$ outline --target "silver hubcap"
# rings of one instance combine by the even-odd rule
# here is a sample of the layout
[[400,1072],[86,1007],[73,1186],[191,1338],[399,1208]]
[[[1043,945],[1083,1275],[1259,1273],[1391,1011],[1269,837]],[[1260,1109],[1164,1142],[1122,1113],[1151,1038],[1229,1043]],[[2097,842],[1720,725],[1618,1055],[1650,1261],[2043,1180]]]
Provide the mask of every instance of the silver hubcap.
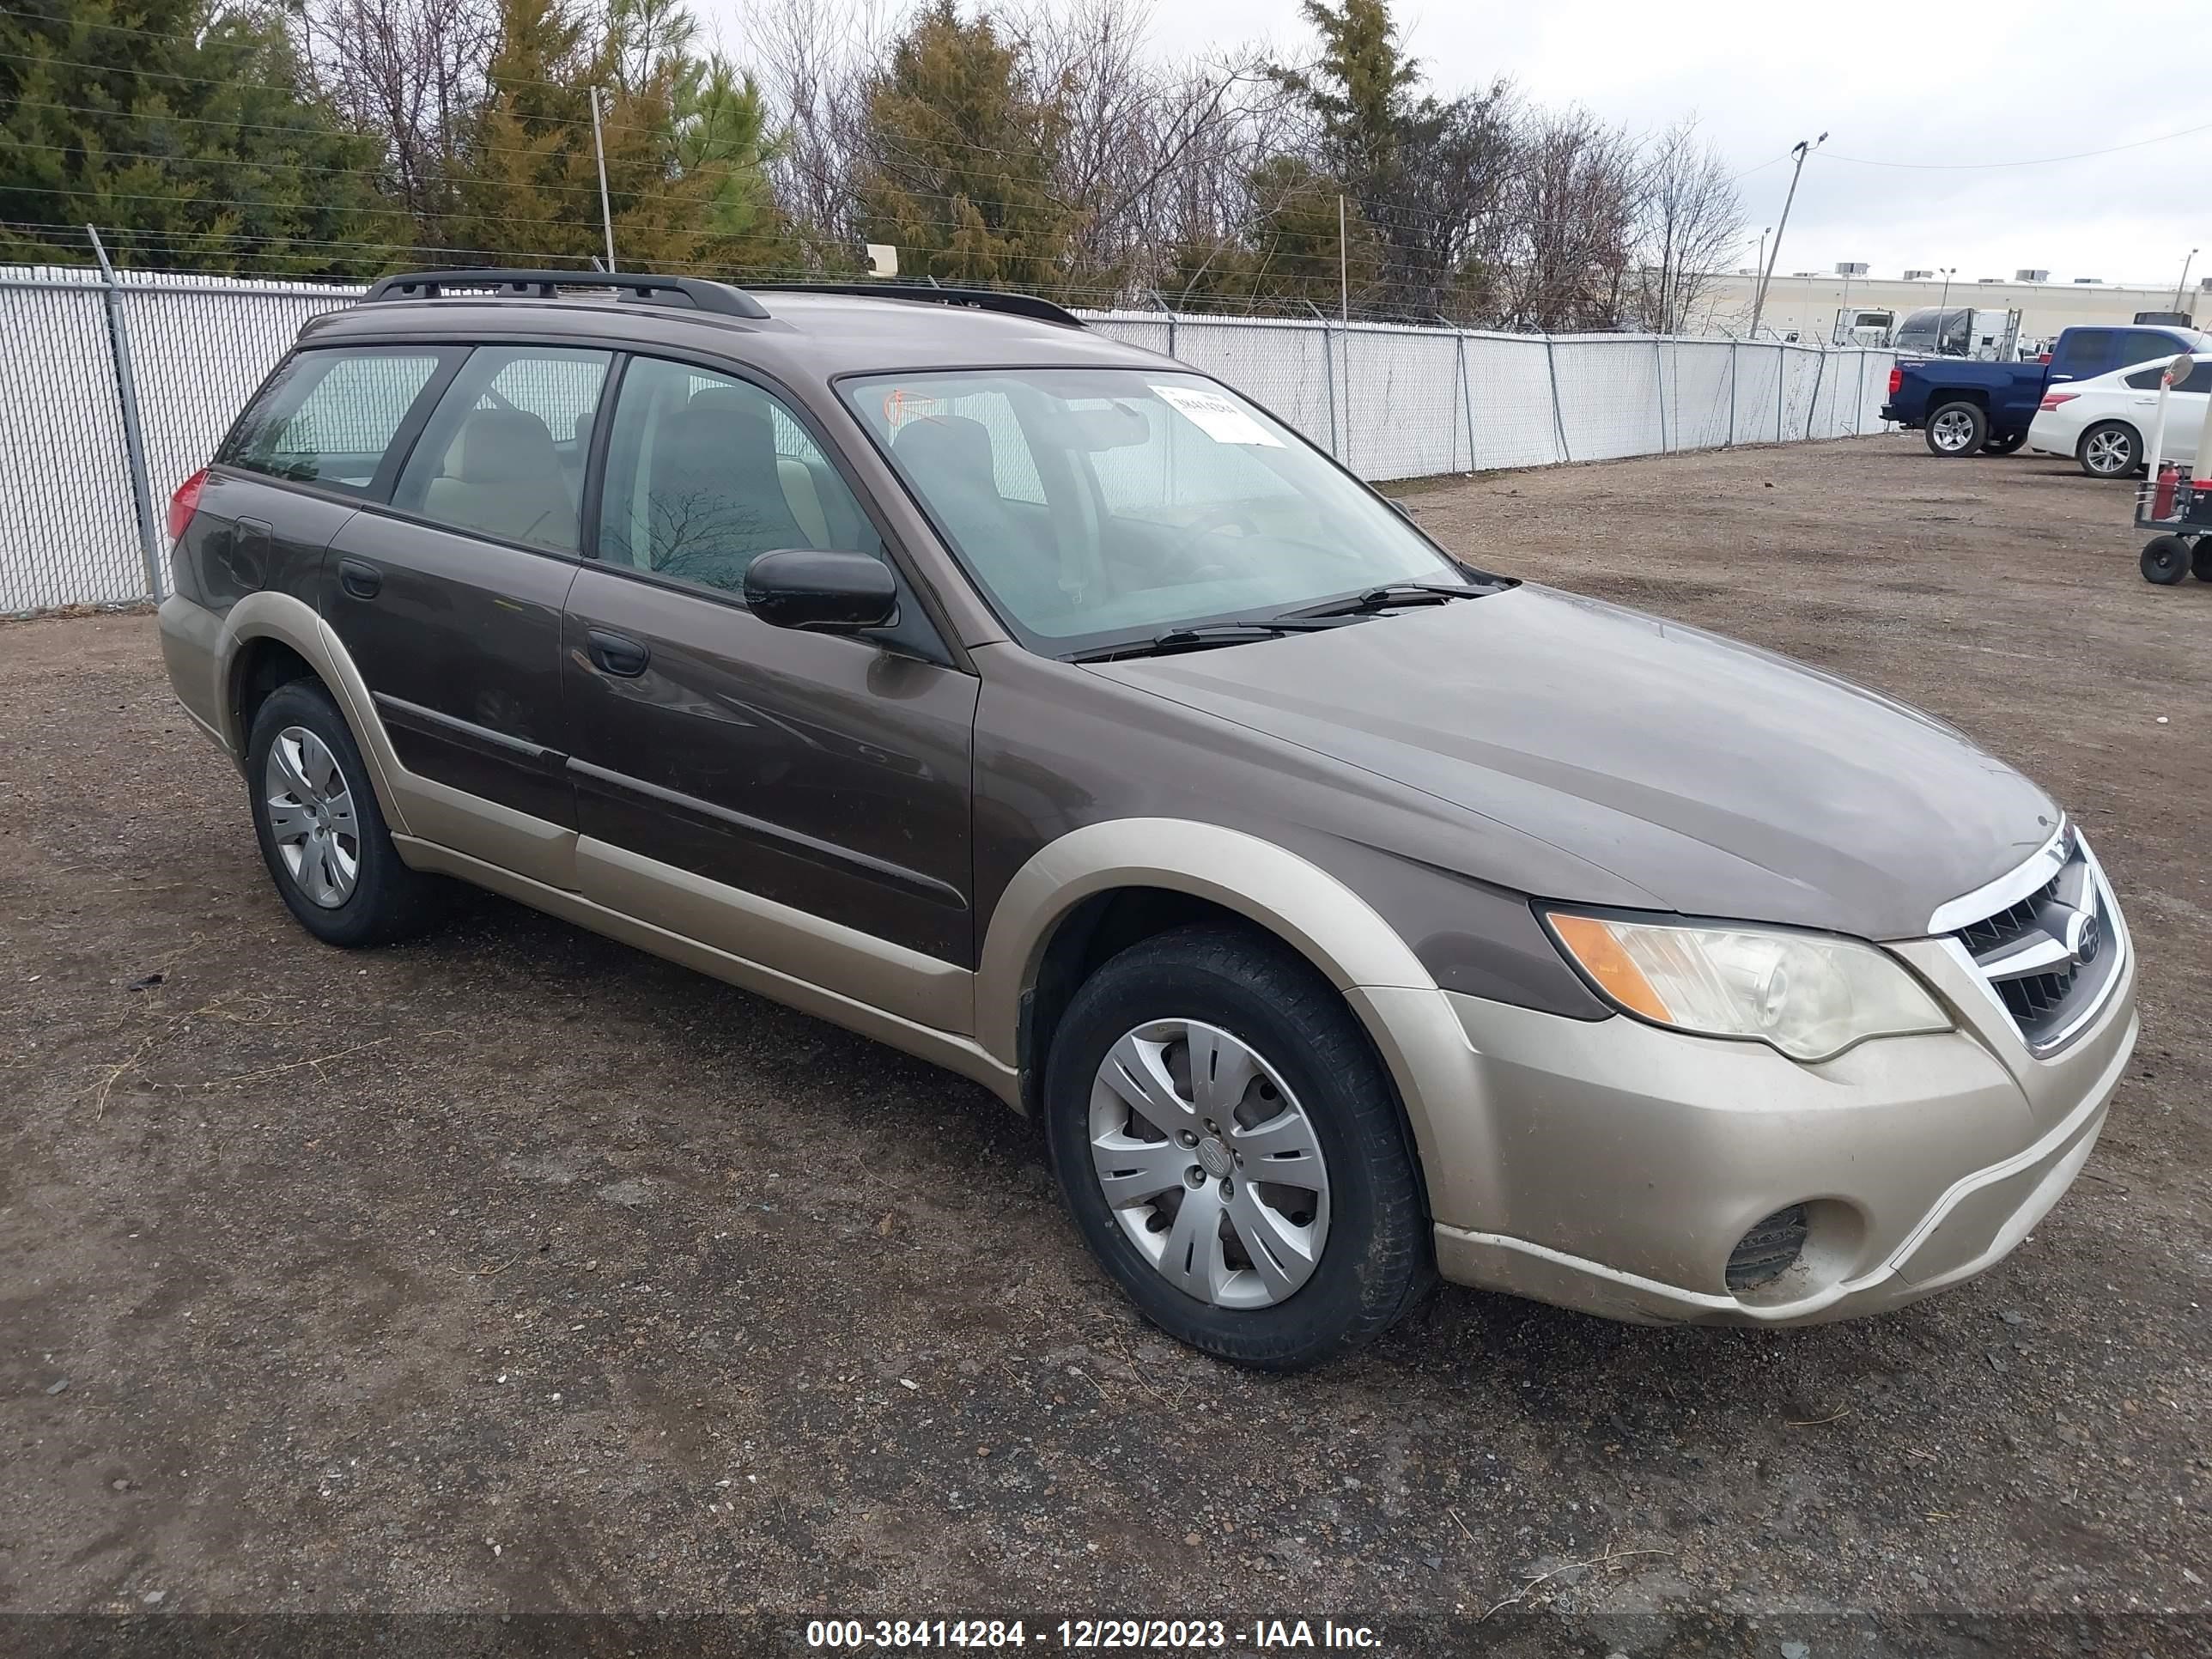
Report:
[[348,782],[330,748],[312,732],[297,726],[283,728],[270,748],[264,769],[264,799],[273,842],[295,884],[316,906],[333,908],[343,904],[354,891],[359,875],[360,849],[358,822]]
[[1940,447],[1947,450],[1962,450],[1972,440],[1973,434],[1973,422],[1970,416],[1959,412],[1947,412],[1937,416],[1933,423],[1932,434]]
[[1180,1019],[1150,1022],[1127,1033],[1109,1050],[1093,1082],[1088,1128],[1095,1170],[1104,1197],[1124,1235],[1172,1285],[1200,1301],[1236,1310],[1272,1306],[1295,1293],[1310,1278],[1324,1249],[1329,1218],[1329,1181],[1318,1139],[1304,1109],[1274,1069],[1250,1047],[1218,1027]]
[[2124,470],[2132,460],[2132,446],[2124,434],[2108,431],[2096,434],[2090,438],[2086,448],[2086,459],[2092,469],[2101,473],[2116,473]]

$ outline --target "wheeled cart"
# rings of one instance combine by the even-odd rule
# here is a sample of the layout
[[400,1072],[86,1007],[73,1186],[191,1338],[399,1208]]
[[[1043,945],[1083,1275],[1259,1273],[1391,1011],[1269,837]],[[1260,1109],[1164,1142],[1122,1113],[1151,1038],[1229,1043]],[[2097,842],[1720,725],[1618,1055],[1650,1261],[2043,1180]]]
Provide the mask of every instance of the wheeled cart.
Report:
[[2139,567],[2145,580],[2159,585],[2174,585],[2192,573],[2200,580],[2212,583],[2212,399],[2209,399],[2190,471],[2162,456],[2171,391],[2188,377],[2197,360],[2185,354],[2176,358],[2162,374],[2148,448],[2148,478],[2136,493],[2135,513],[2136,527],[2159,532],[2142,549]]

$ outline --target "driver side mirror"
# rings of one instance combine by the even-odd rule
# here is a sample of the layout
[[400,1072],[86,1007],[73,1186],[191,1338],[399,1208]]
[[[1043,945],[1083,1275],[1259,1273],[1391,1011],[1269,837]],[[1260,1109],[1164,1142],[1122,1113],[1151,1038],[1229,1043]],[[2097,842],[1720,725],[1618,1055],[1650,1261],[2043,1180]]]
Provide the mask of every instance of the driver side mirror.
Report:
[[800,549],[773,551],[757,556],[746,569],[742,591],[746,605],[763,621],[777,627],[836,633],[852,632],[892,625],[897,618],[897,585],[893,571],[881,560],[867,554]]

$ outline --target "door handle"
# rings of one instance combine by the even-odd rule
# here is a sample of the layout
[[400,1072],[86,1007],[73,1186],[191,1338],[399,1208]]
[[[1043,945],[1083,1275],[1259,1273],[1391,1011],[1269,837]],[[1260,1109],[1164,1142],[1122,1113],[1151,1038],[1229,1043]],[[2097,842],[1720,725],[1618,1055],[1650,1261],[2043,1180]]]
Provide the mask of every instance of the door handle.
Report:
[[651,658],[647,647],[626,636],[598,629],[586,629],[588,654],[594,665],[605,673],[621,678],[636,678],[643,674]]
[[343,592],[353,598],[366,600],[374,599],[381,589],[381,574],[375,567],[355,558],[341,558],[338,566],[339,583]]

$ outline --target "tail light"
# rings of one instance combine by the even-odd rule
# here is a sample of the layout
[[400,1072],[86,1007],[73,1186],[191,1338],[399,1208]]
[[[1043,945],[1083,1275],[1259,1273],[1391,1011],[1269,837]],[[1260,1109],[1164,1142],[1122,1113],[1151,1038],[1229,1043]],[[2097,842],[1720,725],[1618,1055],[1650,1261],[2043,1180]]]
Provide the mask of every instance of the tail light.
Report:
[[2060,392],[2046,393],[2041,400],[2039,407],[2041,411],[2054,410],[2065,402],[2074,400],[2079,394]]
[[2036,361],[2041,364],[2048,364],[2053,361],[2052,353],[2047,350],[2039,354]]
[[1888,394],[1893,399],[1900,392],[1904,377],[1902,368],[1893,366],[1889,373],[1888,382]]
[[208,475],[207,470],[203,468],[184,481],[173,494],[167,511],[167,527],[169,538],[173,544],[179,542],[196,512]]

